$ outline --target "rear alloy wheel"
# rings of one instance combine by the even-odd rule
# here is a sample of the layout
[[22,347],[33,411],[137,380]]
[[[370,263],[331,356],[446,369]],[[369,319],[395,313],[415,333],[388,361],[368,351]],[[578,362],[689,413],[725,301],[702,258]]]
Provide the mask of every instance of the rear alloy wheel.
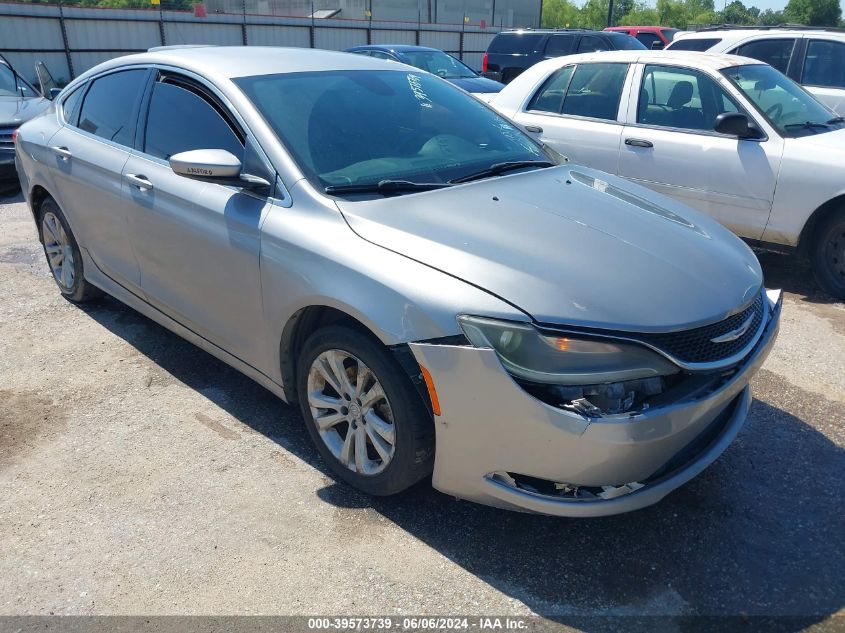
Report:
[[329,326],[314,333],[306,342],[298,360],[297,379],[298,397],[308,430],[322,457],[337,477],[368,494],[389,495],[402,491],[431,473],[434,454],[434,431],[431,416],[410,380],[387,349],[367,333],[341,326]]
[[102,292],[85,280],[83,273],[82,260],[78,245],[68,226],[65,218],[55,201],[48,197],[43,202],[39,210],[39,226],[41,240],[49,268],[63,296],[74,302],[84,302],[101,296]]
[[821,225],[816,233],[815,251],[813,255],[813,266],[816,278],[822,288],[837,299],[845,299],[845,211],[840,211],[830,217]]

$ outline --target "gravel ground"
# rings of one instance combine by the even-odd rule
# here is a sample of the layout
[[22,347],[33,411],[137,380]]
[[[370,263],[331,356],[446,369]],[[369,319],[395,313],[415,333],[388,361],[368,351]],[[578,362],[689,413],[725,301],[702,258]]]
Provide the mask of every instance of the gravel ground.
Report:
[[783,256],[761,255],[769,286],[787,290],[780,341],[753,384],[755,399],[749,420],[734,445],[704,474],[656,506],[627,515],[593,520],[566,520],[504,512],[450,499],[423,484],[394,499],[369,499],[330,479],[310,444],[299,413],[225,365],[112,299],[81,308],[61,299],[45,266],[30,216],[19,195],[0,200],[0,614],[544,614],[561,623],[589,630],[592,615],[689,616],[693,615],[794,616],[838,629],[845,623],[845,488],[842,483],[845,412],[845,307],[819,293],[804,265]]

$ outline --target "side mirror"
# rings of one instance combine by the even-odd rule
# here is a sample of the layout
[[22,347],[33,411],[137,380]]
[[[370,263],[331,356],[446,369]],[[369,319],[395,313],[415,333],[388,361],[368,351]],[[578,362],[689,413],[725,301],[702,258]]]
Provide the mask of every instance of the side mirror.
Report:
[[760,131],[756,124],[749,120],[745,114],[741,113],[722,113],[717,116],[714,123],[714,130],[719,133],[737,137],[741,139],[748,138],[760,138]]
[[665,48],[665,44],[663,42],[659,41],[653,41],[651,45],[651,50],[661,50]]
[[183,152],[172,155],[169,160],[170,167],[176,174],[192,179],[253,189],[270,189],[271,185],[268,181],[260,177],[242,173],[242,164],[240,160],[228,151],[219,149],[202,149]]
[[60,88],[50,88],[48,98],[51,100],[55,100],[56,97],[60,94],[61,90]]

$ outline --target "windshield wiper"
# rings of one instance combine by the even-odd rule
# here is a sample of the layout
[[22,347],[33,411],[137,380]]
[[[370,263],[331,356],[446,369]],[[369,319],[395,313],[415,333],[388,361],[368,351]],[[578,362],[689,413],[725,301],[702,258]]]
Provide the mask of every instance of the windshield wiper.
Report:
[[785,129],[795,129],[806,128],[808,129],[825,128],[829,127],[828,123],[807,121],[802,123],[795,123],[783,125]]
[[387,196],[406,192],[425,191],[452,186],[448,183],[420,183],[402,180],[392,180],[386,179],[375,183],[353,184],[330,185],[325,187],[324,192],[330,194],[357,193],[377,193]]
[[841,116],[837,116],[827,121],[826,123],[830,125],[830,124],[845,123],[845,117]]
[[556,164],[550,161],[538,160],[523,160],[521,161],[511,161],[496,163],[485,169],[468,175],[453,179],[448,182],[456,184],[462,183],[502,174],[508,171],[525,168],[535,167],[539,168],[548,167],[554,167]]

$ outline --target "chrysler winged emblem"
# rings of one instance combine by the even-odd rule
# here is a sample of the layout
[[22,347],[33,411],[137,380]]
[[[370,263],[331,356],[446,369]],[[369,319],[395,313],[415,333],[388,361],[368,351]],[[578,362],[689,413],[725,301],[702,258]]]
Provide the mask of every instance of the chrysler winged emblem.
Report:
[[723,343],[735,341],[745,334],[751,326],[755,315],[752,313],[741,326],[735,329],[717,337],[711,339],[711,343]]

